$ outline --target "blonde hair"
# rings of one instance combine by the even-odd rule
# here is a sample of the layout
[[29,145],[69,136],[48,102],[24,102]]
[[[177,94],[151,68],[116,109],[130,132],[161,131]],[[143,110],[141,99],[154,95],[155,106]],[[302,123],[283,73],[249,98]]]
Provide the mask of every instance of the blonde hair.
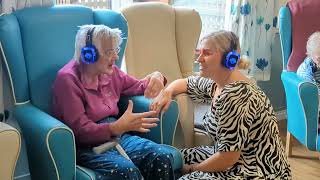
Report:
[[[208,34],[202,38],[201,43],[205,42],[203,41],[208,41],[212,43],[214,46],[215,50],[219,51],[223,54],[227,54],[226,53],[234,50],[240,53],[240,47],[239,38],[231,31],[222,30],[214,32]],[[248,57],[240,56],[240,58],[237,63],[237,69],[242,69],[244,70],[249,68],[250,67],[250,63],[247,58]]]
[[81,49],[86,46],[86,42],[87,36],[88,31],[93,29],[94,27],[94,30],[92,34],[92,44],[96,47],[100,54],[101,54],[100,50],[102,47],[102,42],[105,41],[112,41],[112,45],[115,50],[122,42],[121,34],[121,30],[117,29],[112,29],[107,26],[103,25],[83,25],[84,26],[81,26],[76,35],[75,42],[75,47],[74,60],[78,61],[79,63],[81,54]]
[[314,52],[316,49],[320,49],[320,31],[316,31],[318,32],[314,32],[308,39],[306,47],[307,51],[307,55],[309,56],[312,56]]

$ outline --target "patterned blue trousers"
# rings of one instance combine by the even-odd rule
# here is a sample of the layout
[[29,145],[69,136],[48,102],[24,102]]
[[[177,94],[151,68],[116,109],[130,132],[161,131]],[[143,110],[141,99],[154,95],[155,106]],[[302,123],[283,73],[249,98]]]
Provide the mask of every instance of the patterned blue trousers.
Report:
[[[92,150],[92,148],[83,148],[77,150],[77,164],[86,167],[95,171],[98,180],[112,180],[110,179],[119,180],[123,179],[138,180],[144,179],[146,180],[150,179],[154,180],[159,179],[166,180],[170,180],[174,179],[173,160],[173,155],[169,151],[166,146],[152,142],[152,141],[141,137],[128,134],[123,134],[120,138],[119,143],[125,151],[128,156],[130,157],[131,161],[127,159],[123,156],[114,148],[111,149],[101,154],[95,154]],[[107,118],[103,122],[110,122],[111,119]]]

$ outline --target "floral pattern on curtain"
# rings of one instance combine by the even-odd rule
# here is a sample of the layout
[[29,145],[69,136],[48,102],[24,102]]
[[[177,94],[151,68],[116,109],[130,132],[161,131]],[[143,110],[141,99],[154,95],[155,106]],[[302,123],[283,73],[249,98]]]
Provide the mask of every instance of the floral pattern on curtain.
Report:
[[257,80],[267,81],[270,80],[271,66],[271,60],[272,44],[276,30],[277,24],[277,19],[278,5],[277,7],[278,0],[231,0],[230,15],[228,20],[227,18],[226,28],[233,31],[239,36],[241,47],[241,54],[247,55],[251,63],[251,66],[249,70],[245,72]]
[[7,14],[12,12],[18,9],[21,9],[26,7],[37,6],[49,6],[54,4],[55,0],[0,0],[0,14],[5,13]]

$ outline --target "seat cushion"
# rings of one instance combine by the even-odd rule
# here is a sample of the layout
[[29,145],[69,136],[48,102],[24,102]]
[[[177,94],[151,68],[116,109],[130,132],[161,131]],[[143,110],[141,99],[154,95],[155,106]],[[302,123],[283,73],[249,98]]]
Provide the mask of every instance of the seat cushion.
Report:
[[95,180],[96,178],[96,176],[93,170],[77,165],[76,170],[76,180]]
[[310,35],[314,32],[320,30],[320,21],[315,18],[320,17],[320,13],[319,9],[320,5],[320,0],[290,0],[287,4],[291,12],[292,20],[292,52],[289,58],[287,69],[290,71],[296,71],[306,56],[306,43]]

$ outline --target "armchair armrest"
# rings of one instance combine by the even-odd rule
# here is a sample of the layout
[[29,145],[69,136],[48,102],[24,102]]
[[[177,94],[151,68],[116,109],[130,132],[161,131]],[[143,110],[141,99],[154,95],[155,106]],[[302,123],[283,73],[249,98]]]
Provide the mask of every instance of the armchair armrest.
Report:
[[306,146],[311,150],[316,150],[316,142],[318,134],[318,110],[319,104],[318,93],[318,89],[315,83],[307,81],[297,76],[296,72],[292,72],[282,71],[281,78],[283,82],[286,94],[288,121],[287,127],[289,132],[295,136],[300,142]]
[[16,164],[19,156],[21,145],[21,138],[20,134],[18,130],[12,127],[7,124],[0,122],[0,170],[1,178],[6,179],[14,179],[14,176]]
[[184,137],[178,137],[180,138],[184,138],[181,140],[185,143],[180,143],[183,144],[182,147],[193,147],[195,143],[194,142],[194,134],[195,136],[194,127],[194,106],[193,102],[189,96],[185,93],[177,95],[175,99],[178,101],[176,101],[178,104],[180,113],[179,116],[179,122],[181,126],[182,136]]
[[29,166],[32,179],[74,179],[75,175],[75,155],[76,151],[75,146],[74,135],[71,129],[58,120],[29,103],[16,106],[13,113],[19,124],[26,142],[28,154]]
[[[178,121],[179,111],[178,105],[176,101],[172,101],[169,108],[165,113],[160,115],[159,120],[160,118],[160,122],[157,127],[152,128],[150,132],[146,133],[138,133],[139,136],[149,139],[157,143],[172,145]],[[143,96],[126,96],[121,98],[118,104],[118,105],[120,112],[119,114],[123,114],[126,109],[128,102],[129,99],[133,101],[133,112],[142,112],[149,111],[149,106],[151,102],[151,100],[146,98]]]

